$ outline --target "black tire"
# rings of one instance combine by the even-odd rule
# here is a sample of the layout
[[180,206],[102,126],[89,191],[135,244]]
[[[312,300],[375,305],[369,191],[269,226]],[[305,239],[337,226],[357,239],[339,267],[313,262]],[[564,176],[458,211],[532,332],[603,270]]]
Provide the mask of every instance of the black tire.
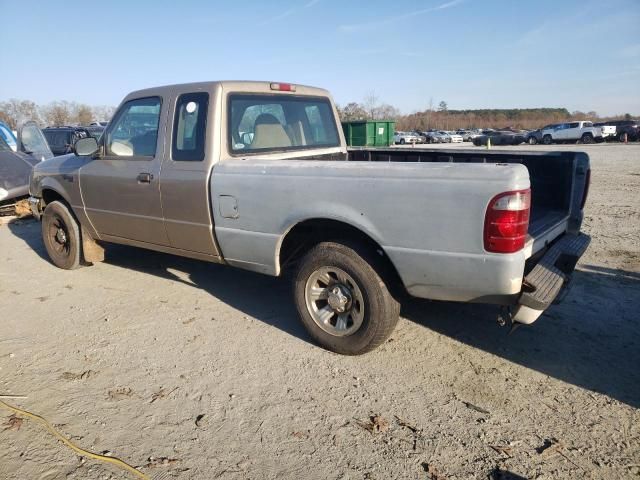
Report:
[[[625,133],[627,132],[621,132],[618,136],[618,140],[620,143],[624,143],[625,139]],[[630,141],[631,139],[631,137],[630,139],[627,133],[627,141]]]
[[405,139],[403,138],[400,139],[400,144],[403,145],[406,143]]
[[538,143],[538,141],[536,137],[534,136],[530,137],[529,137],[528,141],[529,145],[537,145]]
[[594,139],[592,135],[588,133],[586,133],[582,135],[581,139],[581,143],[586,144],[590,144],[594,143]]
[[60,268],[70,270],[77,268],[80,264],[81,258],[81,242],[80,229],[77,222],[66,205],[59,201],[53,201],[46,206],[42,219],[42,235],[44,244],[48,254],[53,264]]
[[[315,342],[327,350],[346,355],[358,355],[371,351],[383,343],[392,333],[399,319],[400,305],[394,298],[379,273],[383,269],[374,267],[377,261],[373,255],[368,253],[368,249],[355,244],[347,245],[331,242],[323,242],[314,246],[299,262],[294,277],[293,291],[295,304],[303,324]],[[307,302],[308,283],[319,270],[326,268],[336,268],[346,273],[354,281],[361,296],[363,313],[361,324],[354,331],[343,336],[338,336],[327,332],[315,321]],[[327,291],[331,287],[327,283]],[[328,307],[330,302],[326,301]]]
[[551,145],[553,142],[551,135],[546,134],[548,135],[544,135],[542,140],[544,145]]

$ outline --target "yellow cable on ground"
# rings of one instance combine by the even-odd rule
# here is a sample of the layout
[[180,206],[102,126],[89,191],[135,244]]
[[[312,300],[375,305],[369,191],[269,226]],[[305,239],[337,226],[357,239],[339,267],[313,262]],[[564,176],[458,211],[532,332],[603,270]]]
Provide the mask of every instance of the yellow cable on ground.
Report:
[[140,478],[146,480],[150,480],[150,478],[146,475],[125,462],[115,457],[111,457],[90,452],[79,447],[74,444],[51,426],[47,420],[40,416],[10,405],[1,400],[0,401],[0,406],[12,411],[18,414],[32,419],[42,424],[52,433],[62,441],[66,445],[80,455],[94,459],[106,463],[110,463],[126,470]]

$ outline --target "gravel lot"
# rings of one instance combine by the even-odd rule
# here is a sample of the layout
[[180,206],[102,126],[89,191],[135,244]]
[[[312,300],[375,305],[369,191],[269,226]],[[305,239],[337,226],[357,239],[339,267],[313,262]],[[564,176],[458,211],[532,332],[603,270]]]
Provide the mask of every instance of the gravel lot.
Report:
[[[287,282],[225,267],[119,246],[108,249],[106,262],[68,273],[48,263],[36,221],[18,221],[0,228],[0,393],[28,396],[5,401],[43,416],[81,447],[122,458],[154,478],[207,479],[283,478],[358,479],[639,478],[640,470],[640,144],[552,147],[548,149],[586,149],[592,158],[592,187],[583,228],[594,240],[579,265],[571,294],[532,326],[520,328],[510,335],[496,324],[496,307],[413,300],[403,306],[403,318],[392,338],[378,350],[361,357],[342,357],[313,346],[296,318]],[[9,420],[11,413],[0,409],[0,477],[11,479],[117,479],[134,477],[115,467],[79,457],[35,422]],[[539,150],[547,147],[518,147]]]

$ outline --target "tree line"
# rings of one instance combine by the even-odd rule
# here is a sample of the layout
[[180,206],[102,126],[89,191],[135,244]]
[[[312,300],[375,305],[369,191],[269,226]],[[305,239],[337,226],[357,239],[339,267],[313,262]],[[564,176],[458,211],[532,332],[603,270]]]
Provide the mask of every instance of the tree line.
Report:
[[86,125],[96,121],[109,121],[116,108],[112,106],[92,106],[85,104],[71,101],[54,101],[44,105],[39,105],[29,100],[10,99],[0,103],[0,120],[6,123],[12,130],[16,130],[21,123],[31,120],[35,121],[41,126]]
[[429,129],[450,130],[477,128],[483,129],[492,128],[536,129],[549,124],[580,120],[603,121],[622,118],[629,119],[634,118],[629,112],[623,116],[601,117],[594,111],[585,112],[577,111],[570,112],[565,108],[485,109],[449,110],[447,102],[442,101],[436,106],[431,98],[428,106],[425,110],[403,115],[393,106],[379,102],[375,94],[370,93],[365,96],[363,102],[350,102],[343,106],[338,106],[338,112],[342,121],[366,120],[392,120],[396,122],[396,130],[418,130],[424,131]]

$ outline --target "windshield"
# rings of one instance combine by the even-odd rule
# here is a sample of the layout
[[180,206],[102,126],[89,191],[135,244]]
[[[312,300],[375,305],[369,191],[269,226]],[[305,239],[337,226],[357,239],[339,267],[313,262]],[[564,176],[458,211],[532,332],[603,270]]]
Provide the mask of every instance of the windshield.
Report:
[[0,137],[13,151],[17,151],[17,142],[15,137],[9,128],[4,124],[0,122]]
[[340,146],[339,138],[331,105],[327,98],[313,97],[300,97],[285,95],[238,95],[230,95],[229,142],[231,152],[255,153],[260,152],[298,150]]
[[53,155],[42,132],[34,122],[31,121],[26,123],[21,127],[20,134],[20,140],[25,153],[31,153],[33,157],[41,161],[51,158]]

